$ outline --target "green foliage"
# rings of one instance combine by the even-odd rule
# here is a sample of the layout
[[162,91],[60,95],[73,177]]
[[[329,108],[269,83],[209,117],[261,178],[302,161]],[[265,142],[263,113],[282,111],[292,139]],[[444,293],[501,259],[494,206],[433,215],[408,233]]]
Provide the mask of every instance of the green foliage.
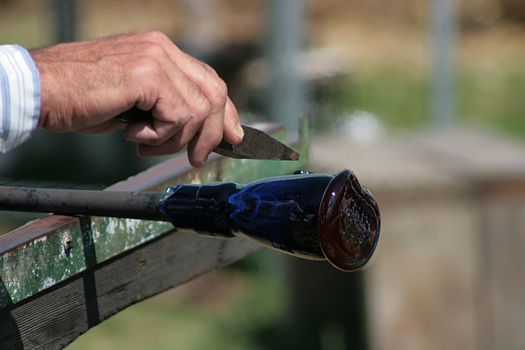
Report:
[[338,91],[333,91],[328,99],[321,101],[322,105],[318,109],[321,120],[314,123],[315,129],[323,131],[333,129],[347,117],[350,112],[359,110],[369,112],[375,115],[390,128],[410,128],[423,126],[429,121],[429,85],[428,72],[414,69],[409,70],[405,67],[393,66],[386,66],[375,70],[358,72],[349,76]]
[[[264,345],[257,336],[260,329],[267,329],[283,316],[284,306],[285,285],[264,272],[264,267],[251,272],[231,268],[218,273],[219,277],[212,279],[213,283],[208,289],[209,294],[196,298],[167,292],[156,297],[135,305],[109,319],[75,341],[69,348],[73,350],[95,349],[102,350],[123,349],[132,350],[153,349],[151,350],[176,349],[194,350],[225,349],[237,350],[246,349],[263,349]],[[248,258],[250,269],[277,254],[265,252]],[[218,284],[226,284],[223,288],[232,290],[217,298],[213,295],[218,289]]]
[[399,67],[391,66],[368,72],[358,73],[353,80],[350,80],[348,87],[344,90],[345,98],[341,101],[346,104],[345,108],[356,110],[365,110],[378,116],[387,126],[399,128],[423,126],[428,122],[430,109],[429,100],[430,93],[427,72],[414,69],[407,70],[406,67]]
[[[405,66],[385,66],[374,70],[357,73],[349,77],[343,89],[336,93],[321,107],[323,124],[335,127],[346,117],[348,112],[361,110],[373,113],[387,126],[394,129],[424,127],[431,124],[431,77],[429,71]],[[516,65],[480,67],[460,66],[457,71],[455,82],[456,123],[477,125],[500,130],[515,136],[525,137],[525,100],[522,95],[525,90],[525,67]]]
[[488,66],[483,69],[477,69],[465,67],[460,71],[457,78],[459,108],[459,113],[465,121],[482,124],[482,125],[504,131],[515,136],[525,137],[525,100],[523,96],[525,89],[525,67],[513,66]]

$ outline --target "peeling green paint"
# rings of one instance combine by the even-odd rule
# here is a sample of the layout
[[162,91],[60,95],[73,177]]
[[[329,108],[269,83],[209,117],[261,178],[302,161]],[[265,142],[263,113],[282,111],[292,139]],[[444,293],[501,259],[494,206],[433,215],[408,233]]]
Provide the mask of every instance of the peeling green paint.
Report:
[[106,260],[124,251],[128,250],[153,238],[158,236],[163,233],[173,230],[173,226],[169,223],[165,222],[159,222],[140,220],[109,218],[94,218],[92,225],[93,238],[95,249],[97,262]]
[[0,310],[9,304],[18,302],[75,274],[85,269],[85,264],[83,254],[77,250],[72,250],[70,254],[66,255],[63,242],[65,235],[69,238],[72,246],[82,247],[81,233],[79,227],[71,224],[63,227],[47,235],[29,242],[1,256],[0,273],[3,290],[9,294],[9,298],[1,297],[0,302]]
[[[76,221],[66,224],[61,227],[5,253],[0,256],[0,311],[62,281],[66,280],[90,267],[129,250],[152,239],[173,231],[173,226],[165,222],[110,218],[93,217],[79,222],[87,222],[87,226]],[[309,120],[304,120],[300,131],[301,139],[300,150],[301,158],[299,162],[276,161],[238,160],[223,158],[211,162],[204,169],[195,169],[155,186],[148,190],[160,190],[178,183],[199,183],[223,181],[246,183],[260,178],[288,174],[306,167],[308,159],[309,141]],[[284,129],[272,135],[285,142]]]

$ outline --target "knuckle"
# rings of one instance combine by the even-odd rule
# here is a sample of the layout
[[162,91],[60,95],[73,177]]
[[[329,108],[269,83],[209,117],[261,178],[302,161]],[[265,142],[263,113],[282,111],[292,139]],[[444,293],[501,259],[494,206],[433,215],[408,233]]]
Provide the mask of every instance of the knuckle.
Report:
[[157,58],[162,56],[166,54],[164,48],[160,45],[156,43],[149,43],[144,47],[143,52],[146,56],[151,57]]
[[144,56],[136,60],[132,68],[132,72],[133,76],[140,81],[148,81],[147,79],[159,74],[160,70],[160,66],[158,62],[153,58],[148,56]]
[[223,134],[222,135],[222,130],[216,129],[211,130],[209,129],[207,134],[206,135],[206,139],[205,141],[201,143],[201,152],[208,154],[211,152],[221,143]]
[[196,118],[200,120],[205,119],[211,112],[211,107],[209,102],[204,99],[201,100],[203,101],[201,101],[193,107],[194,113]]
[[211,66],[206,63],[199,61],[206,72],[211,75],[217,79],[221,79],[220,78],[216,71]]
[[192,114],[193,114],[191,109],[186,103],[182,102],[177,104],[173,105],[172,109],[173,113],[173,117],[168,119],[172,122],[180,126],[183,126],[188,123],[191,118]]
[[194,60],[202,69],[201,73],[202,77],[206,82],[205,96],[210,105],[212,111],[216,111],[216,110],[224,107],[226,103],[228,95],[228,88],[226,84],[219,76],[213,68],[207,64],[190,57],[190,59]]
[[210,137],[210,143],[211,147],[209,148],[209,152],[213,151],[221,142],[222,140],[222,133],[218,132],[217,132]]
[[210,97],[210,101],[213,107],[216,108],[221,108],[225,106],[227,100],[228,92],[227,86],[225,82],[221,79],[218,79],[214,82],[212,92]]
[[145,35],[148,40],[152,42],[161,44],[171,40],[169,38],[166,34],[160,31],[156,30],[146,31]]

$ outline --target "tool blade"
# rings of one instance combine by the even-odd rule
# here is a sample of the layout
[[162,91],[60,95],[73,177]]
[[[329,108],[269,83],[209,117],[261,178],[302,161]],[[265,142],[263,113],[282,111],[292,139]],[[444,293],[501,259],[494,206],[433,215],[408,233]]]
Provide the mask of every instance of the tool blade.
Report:
[[244,137],[242,142],[237,145],[230,144],[223,140],[214,151],[215,152],[228,157],[240,159],[278,160],[299,160],[300,154],[284,144],[267,134],[257,129],[245,125],[241,125],[244,131]]

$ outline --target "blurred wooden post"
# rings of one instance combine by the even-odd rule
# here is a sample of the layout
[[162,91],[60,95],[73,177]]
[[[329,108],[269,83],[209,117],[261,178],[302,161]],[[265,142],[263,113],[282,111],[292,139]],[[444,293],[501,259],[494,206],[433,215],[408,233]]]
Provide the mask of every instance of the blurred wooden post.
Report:
[[[345,274],[335,270],[330,266],[322,266],[305,262],[298,262],[287,258],[287,277],[290,285],[289,296],[288,322],[280,332],[279,347],[284,342],[286,347],[307,350],[331,348],[328,343],[333,340],[340,343],[344,349],[367,349],[366,327],[361,274]],[[271,0],[270,5],[269,62],[271,78],[268,104],[270,117],[284,122],[288,130],[295,131],[297,116],[309,110],[304,74],[299,71],[299,58],[304,42],[303,20],[305,4],[303,0]]]
[[383,135],[373,142],[363,143],[352,141],[347,135],[337,134],[313,140],[311,163],[314,169],[326,171],[347,167],[352,168],[377,199],[382,215],[382,236],[376,252],[364,274],[370,345],[372,349],[482,349],[512,349],[525,347],[525,321],[525,253],[525,145],[480,130],[448,129],[397,135]]
[[432,114],[434,125],[441,127],[449,127],[453,123],[455,110],[454,105],[454,86],[453,88],[454,63],[455,19],[455,2],[452,0],[430,0],[432,7],[430,5],[432,22],[432,45],[431,49],[433,65]]
[[55,32],[56,43],[69,42],[74,41],[77,36],[77,4],[76,0],[51,0],[52,11],[54,16]]
[[287,262],[287,270],[290,284],[289,297],[289,309],[282,340],[287,348],[309,350],[334,349],[332,350],[355,349],[364,350],[368,349],[368,336],[366,310],[366,299],[362,272],[344,273],[339,271],[328,265],[317,264],[307,261],[297,261],[288,257]]
[[268,57],[271,77],[267,102],[269,109],[268,113],[272,119],[284,123],[288,131],[294,133],[297,128],[297,120],[306,110],[305,86],[298,68],[298,59],[303,46],[303,0],[271,0],[269,4],[270,8],[270,19]]

